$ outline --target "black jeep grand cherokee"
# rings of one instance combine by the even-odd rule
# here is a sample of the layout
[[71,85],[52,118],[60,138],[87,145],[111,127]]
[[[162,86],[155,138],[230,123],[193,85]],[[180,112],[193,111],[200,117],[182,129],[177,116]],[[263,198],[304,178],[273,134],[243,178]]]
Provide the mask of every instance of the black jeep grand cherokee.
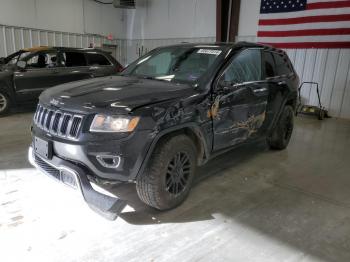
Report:
[[45,173],[71,186],[79,189],[90,206],[110,218],[115,218],[122,208],[124,201],[98,192],[91,187],[91,183],[96,184],[123,182],[135,182],[138,195],[143,202],[157,209],[164,210],[175,207],[184,201],[190,190],[197,166],[206,163],[210,158],[245,142],[266,139],[269,146],[274,149],[284,149],[288,144],[293,128],[293,113],[296,102],[299,79],[286,55],[283,51],[252,43],[239,43],[235,44],[187,44],[158,48],[137,60],[129,66],[120,75],[80,81],[52,88],[44,92],[41,96],[32,127],[33,143],[29,151],[29,158],[32,164]]

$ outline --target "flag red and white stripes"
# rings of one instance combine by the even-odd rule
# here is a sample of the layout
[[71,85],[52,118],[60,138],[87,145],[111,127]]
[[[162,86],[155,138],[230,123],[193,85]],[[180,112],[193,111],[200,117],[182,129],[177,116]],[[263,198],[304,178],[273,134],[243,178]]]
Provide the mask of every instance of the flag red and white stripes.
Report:
[[280,0],[261,0],[261,7],[258,30],[258,42],[271,45],[280,48],[350,48],[350,0]]

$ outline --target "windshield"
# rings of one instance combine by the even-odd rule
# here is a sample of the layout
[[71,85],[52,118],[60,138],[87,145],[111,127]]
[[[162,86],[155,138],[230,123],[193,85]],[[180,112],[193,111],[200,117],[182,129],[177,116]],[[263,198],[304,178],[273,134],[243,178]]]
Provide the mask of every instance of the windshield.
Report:
[[19,60],[22,60],[30,54],[32,53],[30,52],[23,52],[19,53],[11,58],[7,63],[7,64],[12,65],[16,64]]
[[222,52],[222,50],[218,48],[213,48],[209,47],[167,47],[156,50],[137,60],[126,68],[122,74],[123,75],[140,77],[175,82],[179,82],[192,83],[197,81],[207,72],[217,59]]

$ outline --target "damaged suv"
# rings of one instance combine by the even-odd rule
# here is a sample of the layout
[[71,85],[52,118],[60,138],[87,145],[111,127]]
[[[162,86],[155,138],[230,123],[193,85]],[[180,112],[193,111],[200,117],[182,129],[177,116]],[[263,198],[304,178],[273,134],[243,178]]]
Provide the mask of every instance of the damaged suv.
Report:
[[139,196],[144,203],[160,210],[167,210],[175,207],[185,200],[190,190],[196,171],[196,167],[204,164],[213,157],[244,143],[265,139],[271,149],[284,149],[288,145],[293,129],[293,119],[299,80],[285,52],[266,46],[250,43],[243,42],[234,44],[186,44],[157,48],[129,65],[120,75],[79,81],[51,88],[41,94],[32,127],[33,142],[29,150],[29,161],[43,172],[68,185],[81,191],[86,201],[92,208],[108,218],[114,219],[125,205],[125,201],[97,191],[91,185],[102,185],[107,183],[134,182]]

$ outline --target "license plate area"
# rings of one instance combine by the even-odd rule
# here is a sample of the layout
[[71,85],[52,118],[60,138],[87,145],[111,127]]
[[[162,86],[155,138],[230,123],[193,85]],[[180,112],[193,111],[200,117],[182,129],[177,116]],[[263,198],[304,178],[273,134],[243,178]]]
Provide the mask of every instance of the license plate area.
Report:
[[48,159],[52,159],[52,143],[51,141],[47,141],[37,137],[34,137],[34,149],[35,153],[36,153],[42,157]]

